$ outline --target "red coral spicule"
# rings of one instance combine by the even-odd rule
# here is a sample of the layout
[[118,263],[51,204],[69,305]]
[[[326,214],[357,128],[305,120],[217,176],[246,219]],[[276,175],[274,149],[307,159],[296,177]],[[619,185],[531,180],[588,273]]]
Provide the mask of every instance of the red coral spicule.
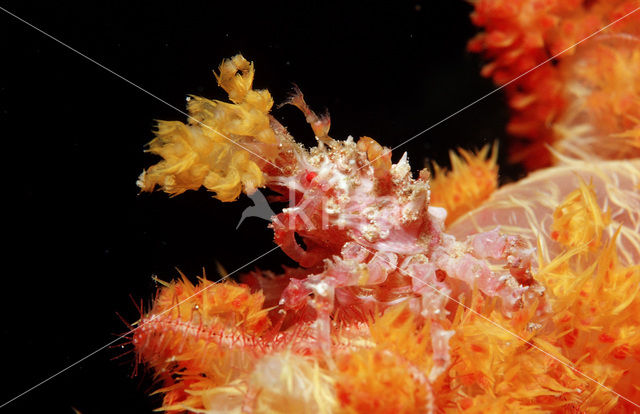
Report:
[[[174,412],[380,412],[507,411],[581,410],[616,407],[618,398],[566,366],[581,357],[571,354],[571,360],[562,355],[566,334],[557,334],[545,290],[532,276],[535,250],[519,237],[503,235],[497,229],[458,240],[444,232],[446,209],[430,206],[429,173],[425,170],[413,179],[406,154],[394,165],[389,150],[370,138],[335,140],[329,137],[329,119],[318,117],[308,108],[299,90],[289,101],[304,112],[318,139],[317,146],[306,151],[269,113],[273,101],[268,91],[253,91],[254,66],[239,55],[223,62],[217,79],[233,104],[193,97],[188,106],[191,116],[187,124],[162,121],[149,149],[165,159],[142,174],[138,185],[149,192],[158,184],[171,195],[204,186],[225,202],[264,186],[279,193],[291,205],[271,220],[277,245],[301,266],[278,275],[257,271],[241,277],[245,284],[215,283],[202,279],[196,287],[186,280],[169,283],[161,289],[151,311],[142,318],[132,338],[139,360],[153,369],[165,395],[163,410]],[[619,356],[640,355],[639,344],[628,339],[637,333],[617,330],[609,351]],[[584,305],[571,304],[566,297],[561,306],[573,316],[561,325],[567,329],[575,327]],[[623,373],[605,366],[588,373],[603,382],[621,379]],[[632,281],[638,278],[636,269],[630,271]],[[296,233],[304,242],[304,247],[296,242]]]

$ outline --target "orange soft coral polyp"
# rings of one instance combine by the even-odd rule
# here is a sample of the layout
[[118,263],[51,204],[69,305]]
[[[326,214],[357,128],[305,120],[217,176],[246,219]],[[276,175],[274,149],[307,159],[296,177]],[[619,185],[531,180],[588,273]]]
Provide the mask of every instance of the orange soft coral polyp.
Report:
[[[634,12],[640,4],[637,0],[599,1],[525,1],[479,0],[474,3],[473,23],[486,29],[469,42],[469,50],[480,53],[490,60],[482,70],[483,76],[492,77],[496,84],[504,85],[513,114],[507,130],[516,138],[511,148],[512,160],[523,163],[530,170],[560,162],[546,147],[551,146],[560,153],[582,159],[619,159],[638,157],[637,147],[627,142],[614,139],[616,134],[625,134],[637,127],[637,122],[630,124],[616,108],[624,106],[632,113],[637,111],[638,82],[637,63],[623,56],[629,50],[636,54],[640,49],[638,41],[639,16]],[[596,132],[597,140],[583,134],[585,128],[600,128],[611,122],[618,124],[609,130]],[[590,102],[604,109],[604,114],[593,111],[576,116],[577,111],[589,111]],[[594,59],[587,51],[594,48],[594,44],[600,44],[599,58]],[[631,90],[628,95],[615,92],[622,81]],[[611,48],[611,41],[619,43]]]
[[603,228],[610,223],[610,214],[603,214],[597,203],[594,191],[592,186],[588,186],[582,181],[580,181],[580,188],[571,193],[562,204],[557,207],[553,215],[554,221],[551,227],[551,238],[559,243],[571,248],[586,246],[593,250],[597,249],[600,245]]
[[454,153],[450,151],[451,171],[447,172],[434,162],[433,168],[434,172],[431,182],[431,205],[445,208],[448,212],[446,221],[447,225],[465,213],[472,210],[488,198],[496,190],[498,181],[497,152],[497,145],[493,146],[489,155],[490,146],[486,145],[476,155],[460,149],[461,158]]

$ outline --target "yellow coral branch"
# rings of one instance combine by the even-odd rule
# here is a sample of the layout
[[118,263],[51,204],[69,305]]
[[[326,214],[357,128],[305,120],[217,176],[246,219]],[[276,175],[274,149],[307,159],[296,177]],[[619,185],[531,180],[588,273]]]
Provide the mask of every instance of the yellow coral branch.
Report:
[[152,191],[157,184],[166,192],[175,195],[191,189],[197,189],[202,186],[215,193],[215,197],[223,201],[231,201],[237,198],[242,191],[249,194],[265,184],[265,179],[260,167],[277,155],[277,139],[270,125],[269,113],[274,101],[267,90],[252,90],[254,71],[253,65],[241,56],[241,54],[223,62],[216,77],[220,86],[228,92],[232,104],[198,97],[191,97],[188,106],[190,117],[187,124],[176,121],[159,121],[154,140],[149,143],[148,151],[161,156],[163,160],[142,173],[137,184],[144,191]]

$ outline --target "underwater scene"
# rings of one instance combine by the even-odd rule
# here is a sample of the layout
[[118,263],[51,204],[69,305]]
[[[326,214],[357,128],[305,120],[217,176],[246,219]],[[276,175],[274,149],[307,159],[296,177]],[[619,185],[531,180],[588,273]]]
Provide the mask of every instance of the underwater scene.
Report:
[[7,298],[2,350],[10,358],[0,408],[9,412],[323,413],[640,413],[640,0],[475,0],[376,4],[237,4],[206,2],[153,6],[109,4],[73,7],[21,3],[2,7],[5,54],[11,57],[2,90],[3,120],[8,132],[10,225],[5,288]]

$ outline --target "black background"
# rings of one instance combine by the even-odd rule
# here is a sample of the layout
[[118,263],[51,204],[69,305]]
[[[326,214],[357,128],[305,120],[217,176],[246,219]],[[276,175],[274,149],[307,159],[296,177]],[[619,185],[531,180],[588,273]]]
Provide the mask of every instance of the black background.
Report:
[[[200,190],[171,199],[162,193],[137,195],[136,177],[156,160],[143,152],[143,145],[151,139],[155,119],[184,120],[184,116],[0,10],[1,77],[0,82],[0,134],[4,172],[2,177],[3,231],[1,352],[4,359],[0,402],[4,402],[127,331],[115,312],[132,322],[139,316],[129,297],[148,302],[156,288],[151,275],[170,280],[178,268],[193,278],[205,268],[213,278],[217,260],[230,272],[272,247],[272,235],[261,219],[250,219],[234,230],[243,208],[250,204],[246,197],[235,203],[223,204]],[[460,0],[338,4],[298,2],[253,3],[212,1],[167,4],[115,2],[86,3],[3,1],[5,8],[166,101],[183,109],[187,93],[226,100],[211,72],[225,58],[241,52],[256,65],[256,88],[269,88],[277,103],[285,100],[293,81],[302,89],[309,104],[318,111],[330,110],[333,138],[368,135],[388,146],[395,146],[493,89],[492,83],[478,76],[482,61],[466,52],[466,41],[476,33],[468,18],[472,6]],[[148,373],[131,379],[133,364],[131,355],[112,361],[127,350],[119,347],[102,351],[1,409],[5,412],[72,412],[72,406],[84,413],[149,412],[161,402],[147,394],[155,388]],[[476,148],[503,137],[507,114],[501,93],[497,93],[395,151],[395,161],[407,150],[415,171],[429,158],[446,164],[448,150],[457,146]],[[299,112],[290,106],[273,113],[300,141],[311,144],[314,136]],[[288,260],[278,251],[258,261],[259,267],[275,269]]]

